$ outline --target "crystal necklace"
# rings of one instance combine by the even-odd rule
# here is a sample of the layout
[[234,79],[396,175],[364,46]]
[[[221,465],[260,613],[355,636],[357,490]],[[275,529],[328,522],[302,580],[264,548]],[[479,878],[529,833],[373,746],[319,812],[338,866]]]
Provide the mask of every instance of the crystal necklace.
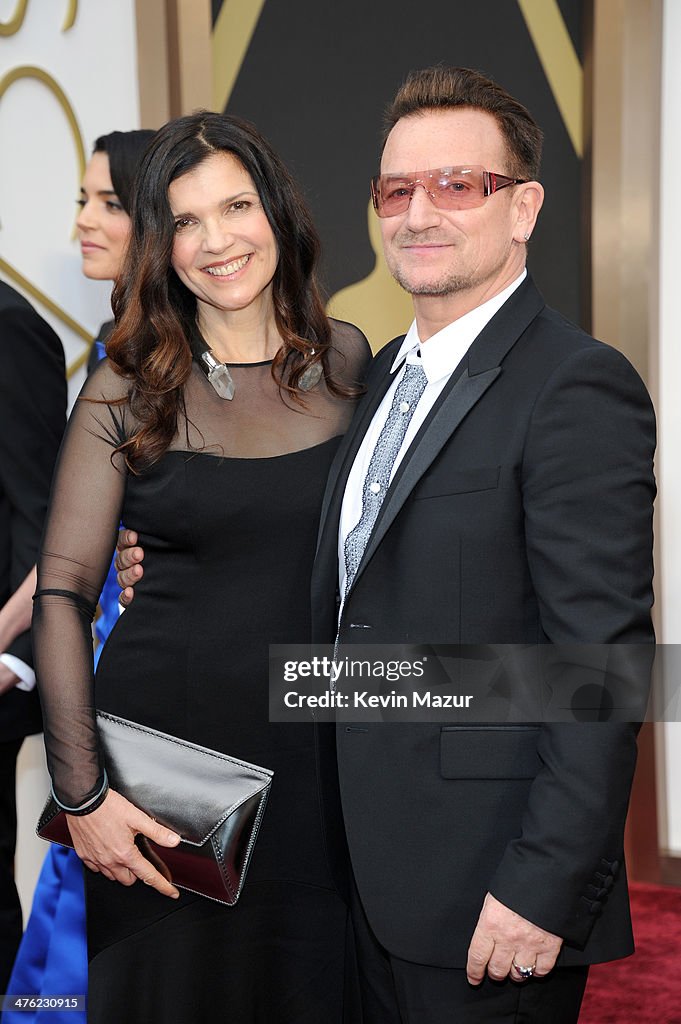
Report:
[[207,345],[205,349],[200,355],[199,364],[206,375],[209,382],[219,397],[231,401],[235,392],[235,384],[229,369],[225,363],[217,361]]
[[[203,371],[212,387],[220,398],[231,401],[235,393],[235,384],[227,363],[218,361],[197,328],[191,339],[191,345],[194,357]],[[322,364],[319,362],[307,367],[301,375],[298,385],[301,390],[310,391],[318,384],[322,376],[323,370]],[[316,353],[312,348],[311,355]]]

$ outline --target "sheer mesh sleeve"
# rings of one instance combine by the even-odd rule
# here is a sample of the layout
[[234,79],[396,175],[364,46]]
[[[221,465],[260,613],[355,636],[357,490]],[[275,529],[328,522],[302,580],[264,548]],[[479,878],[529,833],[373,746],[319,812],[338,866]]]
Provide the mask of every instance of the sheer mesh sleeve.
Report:
[[46,752],[55,795],[58,801],[69,808],[95,807],[105,779],[97,735],[93,693],[93,646],[91,624],[115,545],[127,475],[121,456],[114,454],[114,448],[124,436],[126,406],[104,404],[86,399],[114,399],[126,396],[126,385],[105,361],[87,381],[72,413],[57,464],[38,566],[38,581],[33,620],[35,665],[43,711]]
[[360,383],[364,380],[372,355],[371,349],[365,336],[357,327],[347,322],[331,319],[332,335],[332,349],[329,360],[331,373],[346,383]]

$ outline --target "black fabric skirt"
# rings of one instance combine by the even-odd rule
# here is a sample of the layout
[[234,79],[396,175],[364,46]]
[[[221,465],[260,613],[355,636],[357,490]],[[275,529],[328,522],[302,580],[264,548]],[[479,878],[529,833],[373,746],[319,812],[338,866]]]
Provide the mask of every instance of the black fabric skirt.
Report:
[[[185,892],[175,902],[138,882],[129,889],[86,871],[90,963],[88,1009],[88,1024],[199,1024],[210,1021],[234,1024],[358,1024],[361,1018],[356,999],[354,951],[347,907],[335,892],[303,884],[278,881],[247,883],[239,903],[231,908]],[[97,948],[100,933],[105,945]]]

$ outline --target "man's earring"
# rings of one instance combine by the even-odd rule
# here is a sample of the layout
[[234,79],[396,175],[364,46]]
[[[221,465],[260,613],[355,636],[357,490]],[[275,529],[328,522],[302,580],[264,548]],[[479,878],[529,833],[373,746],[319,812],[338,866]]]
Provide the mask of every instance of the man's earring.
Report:
[[530,235],[527,231],[524,235],[524,241],[527,242],[528,242],[530,238]]

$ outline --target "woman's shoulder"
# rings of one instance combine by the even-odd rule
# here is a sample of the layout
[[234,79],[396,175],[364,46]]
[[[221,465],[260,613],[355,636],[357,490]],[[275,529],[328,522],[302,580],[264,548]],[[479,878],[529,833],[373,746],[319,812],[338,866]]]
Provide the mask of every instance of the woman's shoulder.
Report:
[[132,384],[131,380],[121,375],[110,359],[104,356],[91,370],[78,397],[118,405],[128,398]]
[[136,420],[130,409],[130,396],[132,381],[118,373],[113,363],[106,357],[99,362],[88,376],[82,388],[73,411],[79,423],[94,434],[116,447],[128,439],[134,429]]
[[364,376],[372,357],[372,352],[367,338],[359,328],[349,322],[338,320],[330,318],[331,333],[330,368],[332,373],[341,374],[360,381]]

